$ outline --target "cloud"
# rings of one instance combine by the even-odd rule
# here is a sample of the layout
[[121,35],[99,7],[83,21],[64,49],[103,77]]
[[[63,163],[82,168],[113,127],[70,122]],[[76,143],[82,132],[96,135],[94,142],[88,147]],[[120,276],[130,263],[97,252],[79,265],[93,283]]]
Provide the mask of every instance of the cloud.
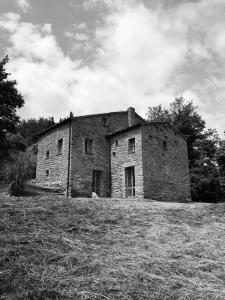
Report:
[[[218,126],[221,133],[225,127],[222,113],[225,109],[224,99],[225,95],[224,76],[225,66],[223,66],[225,45],[224,41],[225,33],[224,19],[225,7],[223,0],[180,1],[176,6],[156,9],[146,6],[143,1],[129,1],[85,0],[84,5],[85,10],[107,8],[102,21],[98,27],[90,29],[86,23],[80,23],[64,34],[70,39],[73,48],[83,53],[83,60],[73,60],[62,51],[57,42],[50,24],[35,24],[22,22],[18,15],[12,14],[4,15],[0,20],[0,28],[8,33],[10,45],[8,49],[11,59],[10,70],[17,80],[20,90],[26,97],[26,104],[22,111],[23,117],[54,115],[58,117],[68,114],[71,109],[76,115],[125,109],[129,106],[134,106],[144,117],[148,106],[161,104],[168,105],[174,98],[182,93],[185,98],[193,100],[199,107],[200,113],[205,117],[209,127]],[[92,60],[84,58],[88,51]]]
[[17,4],[17,5],[24,13],[27,12],[30,7],[30,3],[29,0],[16,0]]
[[10,58],[10,62],[8,68],[12,75],[18,82],[18,88],[25,97],[25,106],[21,109],[20,114],[25,117],[51,116],[54,115],[58,117],[70,111],[71,85],[75,84],[74,79],[74,75],[79,65],[79,61],[72,62],[68,56],[67,58],[57,44],[56,40],[52,33],[50,24],[38,25],[34,25],[30,23],[21,22],[20,17],[16,14],[11,13],[3,16],[0,20],[0,27],[9,32],[9,41],[11,45],[7,50]]

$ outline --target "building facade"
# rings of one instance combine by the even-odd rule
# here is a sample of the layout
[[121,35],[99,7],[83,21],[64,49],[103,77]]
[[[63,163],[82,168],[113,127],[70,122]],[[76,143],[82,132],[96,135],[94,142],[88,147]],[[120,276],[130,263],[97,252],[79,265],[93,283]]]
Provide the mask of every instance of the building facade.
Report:
[[135,111],[132,107],[126,111],[114,112],[110,113],[68,118],[62,122],[53,126],[41,133],[39,137],[36,180],[38,184],[52,186],[62,189],[68,195],[76,197],[91,197],[94,193],[101,197],[141,197],[165,201],[191,201],[190,191],[188,161],[186,141],[178,134],[174,130],[168,123],[154,122],[146,123]]

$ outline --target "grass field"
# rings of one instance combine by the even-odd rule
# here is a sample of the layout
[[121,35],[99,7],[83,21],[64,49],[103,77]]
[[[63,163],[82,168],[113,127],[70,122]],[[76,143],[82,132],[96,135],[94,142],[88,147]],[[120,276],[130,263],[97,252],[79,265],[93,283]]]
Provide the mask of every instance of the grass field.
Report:
[[144,200],[88,199],[70,199],[51,194],[47,196],[25,197],[13,197],[1,196],[0,209],[0,299],[105,299],[225,299],[225,204],[190,204],[162,203]]

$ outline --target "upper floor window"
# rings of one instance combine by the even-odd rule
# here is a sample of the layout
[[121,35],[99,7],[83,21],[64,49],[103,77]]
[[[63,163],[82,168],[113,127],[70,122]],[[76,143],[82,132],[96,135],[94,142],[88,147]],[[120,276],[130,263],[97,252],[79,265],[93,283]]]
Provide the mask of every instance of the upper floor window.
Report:
[[167,141],[163,140],[163,145],[162,143],[163,150],[168,150],[168,145]]
[[49,159],[49,151],[50,150],[46,151],[46,155],[45,158],[48,159]]
[[85,139],[85,153],[88,154],[92,154],[93,152],[93,140],[91,139]]
[[116,146],[118,146],[118,140],[115,141]]
[[134,153],[135,151],[135,138],[132,138],[128,140],[128,153]]
[[63,139],[59,139],[57,145],[57,153],[58,155],[62,154],[63,144]]
[[49,177],[49,170],[46,170],[46,177]]
[[102,125],[103,127],[107,127],[108,125],[108,121],[107,117],[102,117]]

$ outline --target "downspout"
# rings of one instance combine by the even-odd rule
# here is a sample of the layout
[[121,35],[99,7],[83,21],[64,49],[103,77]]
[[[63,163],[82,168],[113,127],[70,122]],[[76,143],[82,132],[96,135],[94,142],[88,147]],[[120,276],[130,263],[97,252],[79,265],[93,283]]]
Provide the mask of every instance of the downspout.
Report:
[[108,146],[108,167],[109,165],[108,170],[109,173],[108,174],[108,181],[109,193],[109,197],[111,197],[111,151],[110,142],[110,138],[107,138]]
[[69,145],[68,149],[69,147],[68,152],[68,165],[67,180],[67,189],[66,196],[69,197],[69,191],[70,175],[70,170],[71,154],[71,140],[72,124],[72,118],[70,118],[69,134]]

